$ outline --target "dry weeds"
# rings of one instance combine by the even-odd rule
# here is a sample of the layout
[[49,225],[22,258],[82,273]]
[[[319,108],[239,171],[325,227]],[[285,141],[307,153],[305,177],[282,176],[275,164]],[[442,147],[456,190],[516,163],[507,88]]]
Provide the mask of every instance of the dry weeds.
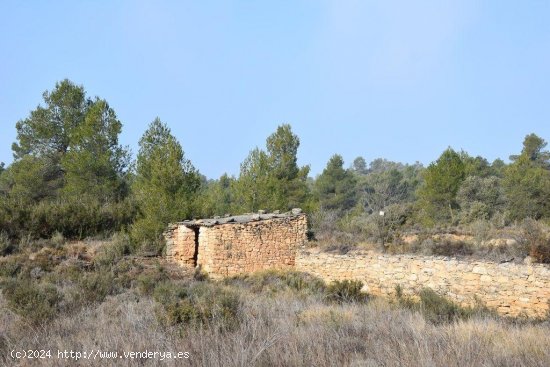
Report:
[[[17,365],[6,357],[6,352],[13,348],[64,350],[151,351],[190,352],[189,360],[122,360],[96,360],[78,364],[96,366],[262,366],[496,366],[550,366],[550,327],[546,324],[518,324],[496,319],[473,319],[456,323],[437,325],[426,322],[421,315],[377,299],[365,304],[328,304],[315,295],[301,296],[295,292],[285,291],[269,296],[239,288],[244,300],[240,315],[241,322],[237,328],[229,330],[218,327],[218,320],[213,320],[211,325],[201,328],[181,326],[167,328],[160,325],[155,315],[163,310],[150,298],[139,296],[132,291],[109,297],[99,306],[84,308],[74,315],[61,316],[46,326],[38,327],[27,325],[12,313],[4,312],[0,318],[2,361],[3,365]],[[37,360],[25,360],[19,365],[32,366],[50,365],[63,366],[78,365],[74,361],[53,359],[49,362]]]

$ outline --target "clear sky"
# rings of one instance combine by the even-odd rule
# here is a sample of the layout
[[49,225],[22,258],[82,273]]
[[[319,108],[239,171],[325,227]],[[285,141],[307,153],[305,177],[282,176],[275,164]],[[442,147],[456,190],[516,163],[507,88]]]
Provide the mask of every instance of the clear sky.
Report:
[[194,165],[209,178],[217,178],[223,173],[237,174],[241,163],[254,146],[264,146],[265,140],[281,123],[290,123],[301,140],[299,164],[311,164],[313,176],[321,172],[332,153],[342,154],[348,166],[359,154],[369,161],[378,157],[411,163],[417,160],[425,164],[435,160],[448,145],[491,160],[519,152],[524,135],[534,132],[548,141],[550,133],[550,1],[537,0],[523,1],[344,1],[301,0],[253,1],[4,1],[0,5],[0,161],[12,162],[11,145],[15,138],[15,123],[41,102],[42,91],[53,89],[55,82],[67,78],[84,86],[90,96],[106,98],[124,125],[121,142],[137,152],[137,142],[149,123],[157,116],[169,125]]

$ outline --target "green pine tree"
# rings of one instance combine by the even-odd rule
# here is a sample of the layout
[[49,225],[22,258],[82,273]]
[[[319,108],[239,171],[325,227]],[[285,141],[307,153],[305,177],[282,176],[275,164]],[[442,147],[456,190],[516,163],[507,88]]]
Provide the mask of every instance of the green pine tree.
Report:
[[200,175],[189,160],[185,158],[183,149],[166,124],[156,118],[149,126],[140,140],[139,145],[140,149],[137,158],[136,173],[132,188],[139,207],[140,215],[132,227],[132,238],[140,244],[147,243],[157,243],[163,231],[168,223],[191,218],[195,211],[195,194],[199,190],[201,182]]
[[461,184],[465,178],[465,165],[460,155],[452,149],[448,147],[436,161],[430,164],[424,172],[424,184],[420,188],[418,192],[419,204],[429,222],[433,223],[434,221],[441,220],[450,220],[452,224],[455,220],[455,212],[458,207],[456,200],[456,196]]
[[348,210],[354,207],[357,201],[356,186],[356,181],[352,172],[343,168],[344,163],[343,159],[340,155],[336,154],[329,159],[326,167],[315,182],[315,191],[319,204],[322,209],[343,211]]
[[534,134],[530,134],[525,137],[521,154],[509,157],[513,162],[504,171],[504,184],[506,196],[508,200],[509,212],[512,219],[521,219],[529,217],[535,219],[546,218],[550,217],[550,152],[544,150],[547,144],[543,139]]

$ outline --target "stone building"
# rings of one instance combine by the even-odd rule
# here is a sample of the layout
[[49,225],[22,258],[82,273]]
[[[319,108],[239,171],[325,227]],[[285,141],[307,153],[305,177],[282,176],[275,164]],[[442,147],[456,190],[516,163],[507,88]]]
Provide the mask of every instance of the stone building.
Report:
[[170,225],[165,233],[168,259],[184,266],[195,267],[199,266],[210,275],[214,277],[220,277],[252,272],[265,269],[282,269],[294,267],[298,248],[304,245],[307,239],[307,219],[300,209],[294,209],[287,213],[265,213],[261,211],[256,214],[249,214],[234,216],[217,217],[210,219],[189,220]]

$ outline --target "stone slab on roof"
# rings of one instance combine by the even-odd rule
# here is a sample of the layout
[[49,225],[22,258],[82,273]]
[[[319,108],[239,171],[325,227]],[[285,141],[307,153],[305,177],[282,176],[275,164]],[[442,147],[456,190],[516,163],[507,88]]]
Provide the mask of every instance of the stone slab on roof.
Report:
[[246,214],[232,216],[228,215],[221,217],[217,217],[205,219],[186,220],[184,221],[172,224],[173,225],[183,225],[194,228],[204,226],[209,227],[222,224],[233,223],[244,223],[281,218],[288,218],[297,216],[302,214],[302,209],[296,208],[288,212],[282,213],[276,211],[272,213],[267,213],[263,211],[259,211],[258,213],[244,213]]

